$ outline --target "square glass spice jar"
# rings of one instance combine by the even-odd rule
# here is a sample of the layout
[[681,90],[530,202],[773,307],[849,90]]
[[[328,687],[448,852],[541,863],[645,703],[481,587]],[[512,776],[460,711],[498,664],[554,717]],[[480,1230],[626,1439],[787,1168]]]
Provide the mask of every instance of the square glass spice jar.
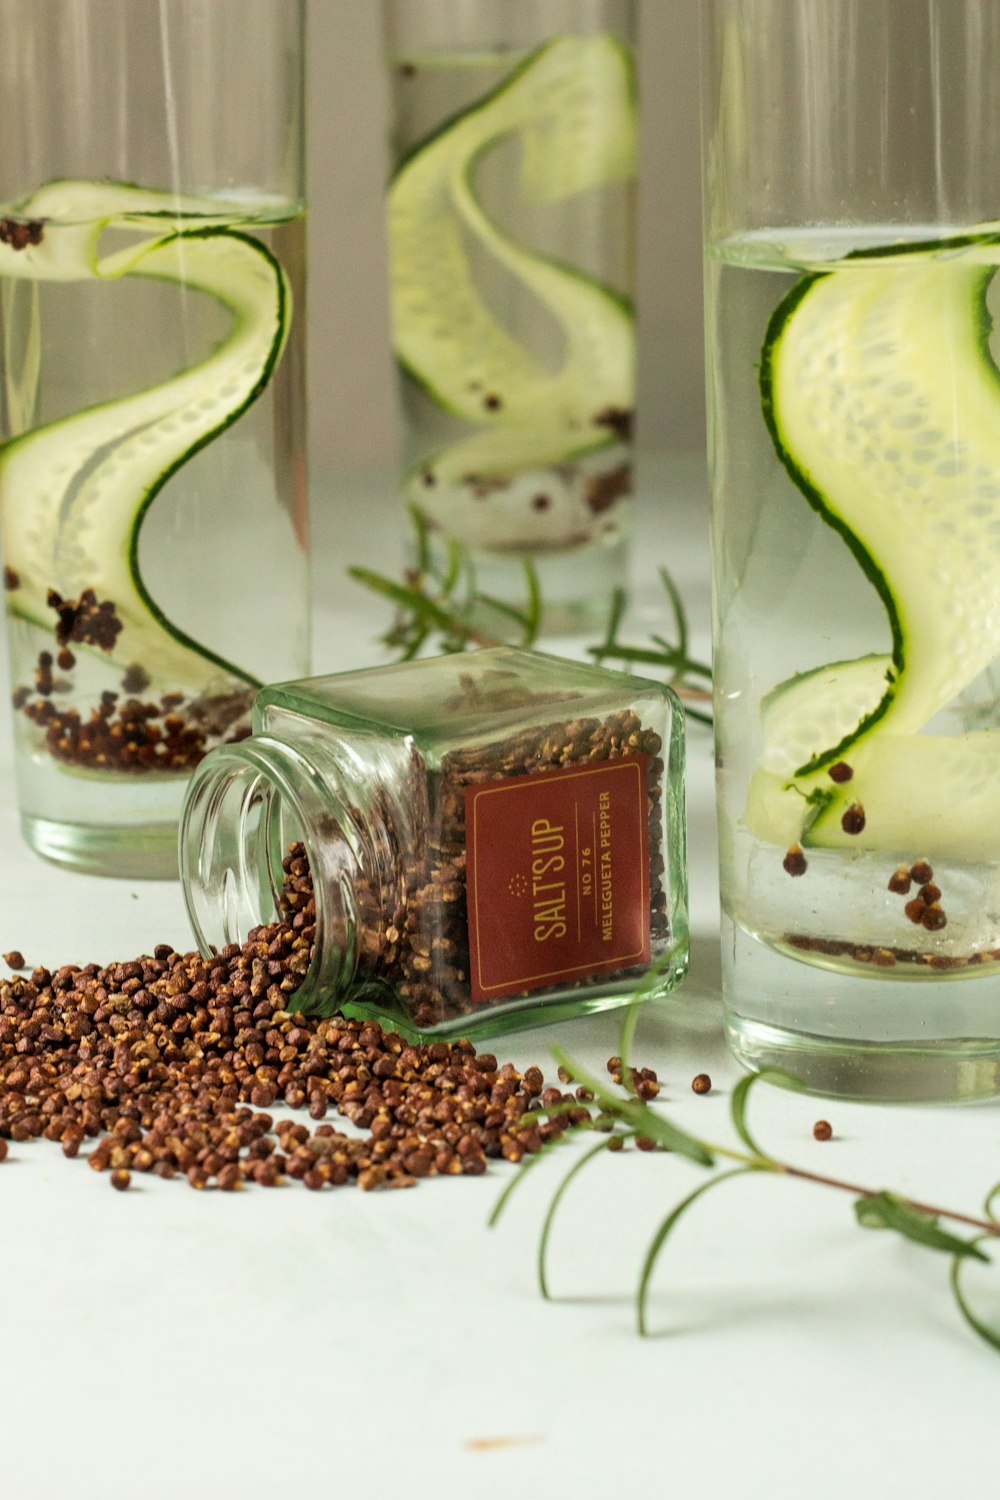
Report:
[[[297,1011],[374,1016],[408,1037],[494,1032],[626,1003],[641,982],[649,999],[665,994],[683,977],[688,961],[683,764],[683,711],[671,690],[660,683],[538,653],[500,648],[267,687],[255,699],[253,736],[210,752],[192,778],[182,817],[179,859],[188,911],[203,954],[244,941],[257,925],[285,918],[283,957],[298,948],[304,979],[294,998]],[[263,943],[253,982],[265,994],[274,957]]]

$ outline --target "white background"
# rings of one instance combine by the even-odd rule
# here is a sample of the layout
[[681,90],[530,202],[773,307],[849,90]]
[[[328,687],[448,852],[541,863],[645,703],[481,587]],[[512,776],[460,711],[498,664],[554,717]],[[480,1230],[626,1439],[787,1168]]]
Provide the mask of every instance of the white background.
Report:
[[[683,1500],[737,1489],[742,1497],[914,1497],[996,1489],[1000,1359],[965,1331],[948,1297],[946,1259],[855,1226],[850,1196],[787,1181],[743,1180],[709,1195],[676,1232],[654,1277],[650,1339],[637,1338],[630,1299],[644,1249],[660,1217],[702,1177],[673,1156],[631,1154],[600,1160],[570,1191],[552,1243],[553,1303],[540,1300],[533,1279],[534,1246],[546,1200],[574,1148],[533,1170],[496,1231],[485,1222],[511,1168],[388,1194],[251,1189],[232,1196],[138,1176],[126,1195],[48,1142],[15,1145],[0,1171],[0,1494],[1,1500],[334,1497],[398,1500],[465,1496],[649,1494]],[[798,1164],[972,1211],[1000,1172],[1000,1106],[924,1109],[847,1105],[761,1089],[752,1115],[764,1144]],[[6,723],[0,723],[0,951],[19,946],[31,962],[104,961],[190,940],[177,886],[85,879],[44,866],[19,841]],[[662,1106],[685,1127],[732,1144],[727,1107],[737,1071],[722,1047],[709,738],[695,730],[689,743],[693,967],[679,994],[643,1017],[636,1051],[663,1079]],[[390,489],[371,477],[364,493],[330,475],[317,486],[317,668],[328,670],[370,659],[383,611],[342,577],[349,560],[393,567],[393,547],[359,521]],[[634,636],[665,625],[651,564],[670,559],[707,649],[707,567],[700,465],[646,461]],[[558,1042],[594,1070],[617,1048],[617,1021],[602,1016],[559,1027]],[[497,1043],[497,1052],[521,1065],[546,1059],[554,1034],[539,1029]],[[1000,1281],[969,1280],[1000,1322]],[[820,1115],[834,1123],[835,1140],[816,1144],[811,1126]],[[713,1094],[695,1098],[689,1082],[701,1070],[712,1074]]]

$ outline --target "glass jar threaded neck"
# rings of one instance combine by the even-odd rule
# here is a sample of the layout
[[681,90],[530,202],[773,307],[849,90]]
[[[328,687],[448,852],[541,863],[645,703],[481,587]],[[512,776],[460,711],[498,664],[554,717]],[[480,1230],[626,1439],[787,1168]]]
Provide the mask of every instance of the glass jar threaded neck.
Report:
[[195,771],[190,783],[181,818],[179,845],[180,873],[187,910],[201,952],[207,956],[231,944],[242,944],[259,925],[295,920],[294,895],[290,904],[286,867],[290,850],[301,844],[307,861],[315,910],[315,934],[308,968],[295,996],[295,1007],[315,1011],[331,1009],[355,980],[363,954],[357,896],[364,883],[372,832],[340,780],[297,745],[276,737],[261,735],[213,750]]

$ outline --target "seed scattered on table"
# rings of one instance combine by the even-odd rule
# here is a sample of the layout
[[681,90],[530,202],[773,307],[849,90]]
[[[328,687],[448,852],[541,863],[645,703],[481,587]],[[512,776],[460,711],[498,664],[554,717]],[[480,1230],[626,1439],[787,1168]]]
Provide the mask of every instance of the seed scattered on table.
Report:
[[118,1191],[125,1191],[130,1187],[131,1181],[131,1174],[126,1168],[117,1168],[111,1172],[110,1178],[111,1186]]
[[691,1087],[694,1093],[701,1095],[706,1095],[711,1091],[712,1083],[710,1076],[706,1073],[700,1073],[693,1078]]
[[829,1141],[833,1135],[832,1125],[827,1120],[818,1120],[814,1123],[813,1130],[813,1136],[818,1141]]
[[10,969],[14,971],[20,970],[26,967],[24,956],[19,950],[15,949],[3,954],[3,959]]
[[[315,927],[315,905],[304,850],[294,845],[285,858],[280,917],[208,959],[158,944],[150,955],[105,966],[69,964],[0,980],[0,1161],[9,1141],[49,1140],[123,1188],[137,1171],[185,1181],[196,1190],[274,1187],[296,1180],[312,1191],[349,1185],[365,1190],[412,1186],[427,1176],[481,1176],[491,1159],[518,1160],[536,1153],[569,1128],[595,1118],[592,1109],[570,1089],[547,1087],[540,1067],[521,1071],[463,1040],[413,1045],[375,1023],[337,1016],[311,1019],[294,1010],[294,995],[310,966]],[[659,1086],[653,1069],[631,1070],[634,1092],[651,1098]],[[309,1124],[274,1119],[267,1109],[278,1103],[308,1111]],[[362,1134],[348,1134],[318,1120],[329,1110],[344,1115]]]

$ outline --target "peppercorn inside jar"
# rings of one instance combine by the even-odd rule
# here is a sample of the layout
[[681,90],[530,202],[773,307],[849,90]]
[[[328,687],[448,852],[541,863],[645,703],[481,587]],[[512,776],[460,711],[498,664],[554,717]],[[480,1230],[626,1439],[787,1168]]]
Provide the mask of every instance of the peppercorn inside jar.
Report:
[[181,821],[181,873],[191,922],[205,956],[252,937],[256,927],[279,920],[254,965],[252,994],[267,995],[289,962],[305,976],[295,1000],[297,1011],[374,1016],[409,1037],[495,1032],[626,1003],[641,983],[644,999],[667,994],[684,975],[688,960],[683,773],[683,712],[670,688],[655,682],[539,653],[500,648],[267,687],[255,699],[253,736],[210,752],[192,778]]

